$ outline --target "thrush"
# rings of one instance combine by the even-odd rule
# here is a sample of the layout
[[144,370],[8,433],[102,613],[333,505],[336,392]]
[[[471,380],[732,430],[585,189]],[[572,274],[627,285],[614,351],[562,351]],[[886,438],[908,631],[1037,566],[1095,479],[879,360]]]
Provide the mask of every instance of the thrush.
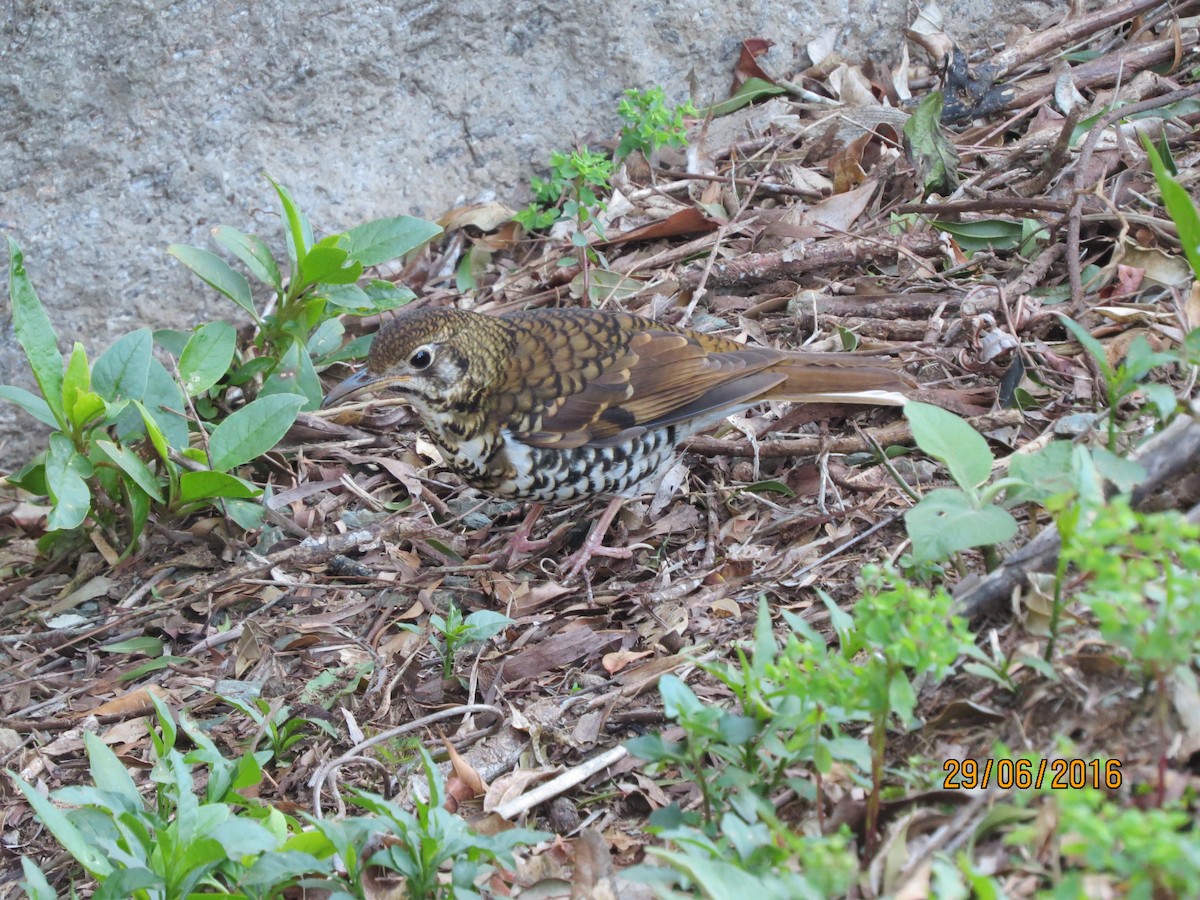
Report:
[[396,396],[415,410],[447,465],[469,484],[489,494],[536,504],[519,534],[529,548],[528,531],[542,504],[608,496],[611,502],[569,564],[568,580],[578,575],[592,555],[629,557],[629,551],[602,546],[602,539],[624,500],[651,489],[672,465],[681,441],[765,400],[902,405],[911,386],[904,375],[877,359],[856,354],[800,352],[759,347],[634,315],[590,309],[536,309],[496,317],[452,308],[427,308],[400,314],[376,334],[365,368],[336,385],[324,400],[324,407],[364,390]]

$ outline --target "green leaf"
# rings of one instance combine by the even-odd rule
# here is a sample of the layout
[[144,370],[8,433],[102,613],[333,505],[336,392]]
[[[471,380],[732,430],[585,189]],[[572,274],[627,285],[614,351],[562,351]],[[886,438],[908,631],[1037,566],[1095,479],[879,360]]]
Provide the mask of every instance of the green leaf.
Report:
[[[162,435],[170,446],[178,450],[187,449],[189,442],[188,420],[180,413],[185,407],[185,399],[178,385],[158,360],[152,358],[147,373],[147,382],[141,403],[153,418]],[[145,432],[145,427],[139,413],[130,408],[117,419],[117,436],[122,443],[128,443],[132,437]]]
[[101,791],[120,797],[127,805],[128,810],[140,809],[142,805],[142,798],[133,780],[114,752],[95,733],[84,731],[85,748],[89,759],[89,770],[96,788]]
[[911,425],[915,441],[923,452],[946,465],[954,481],[964,490],[971,491],[990,477],[993,457],[984,438],[963,419],[932,405],[912,401],[904,405],[904,412]]
[[1200,215],[1187,190],[1175,179],[1168,172],[1161,157],[1150,142],[1147,135],[1142,134],[1142,141],[1146,149],[1168,213],[1175,224],[1178,231],[1181,244],[1196,279],[1200,282]]
[[258,396],[263,397],[277,395],[302,395],[306,401],[303,408],[307,411],[319,409],[324,396],[318,375],[307,352],[299,341],[293,341],[281,358],[273,373],[267,378]]
[[114,871],[112,865],[102,851],[55,806],[35,788],[9,770],[8,775],[24,795],[40,821],[48,828],[62,846],[86,869],[97,877],[106,877]]
[[6,400],[19,406],[36,419],[53,428],[60,427],[51,409],[44,399],[20,387],[9,385],[0,385],[0,400]]
[[11,236],[8,240],[9,252],[9,285],[13,328],[18,344],[22,347],[43,397],[51,410],[59,427],[65,430],[69,428],[62,402],[63,359],[57,347],[57,336],[44,309],[25,271],[22,252]]
[[750,77],[741,85],[733,96],[699,112],[702,117],[709,115],[716,117],[727,115],[759,99],[786,93],[786,89],[760,78]]
[[97,648],[102,652],[131,655],[138,654],[153,656],[158,656],[162,654],[165,645],[162,639],[150,636],[139,636],[122,641],[101,645]]
[[159,503],[165,502],[158,479],[138,455],[108,440],[99,439],[94,442],[95,448],[121,470],[149,496]]
[[185,472],[180,478],[180,500],[185,503],[214,498],[237,498],[246,499],[261,496],[262,490],[244,480],[223,472],[211,471]]
[[493,610],[479,610],[465,617],[462,639],[467,642],[475,642],[486,641],[515,621],[503,614]]
[[274,187],[281,202],[287,227],[285,234],[287,241],[289,256],[291,260],[293,278],[298,278],[301,264],[313,242],[312,230],[307,218],[298,208],[287,189],[278,183],[268,175],[268,179]]
[[205,324],[197,329],[186,345],[179,359],[179,370],[184,389],[189,396],[197,396],[212,387],[228,372],[236,346],[236,331],[230,324],[218,321]]
[[356,285],[344,285],[333,288],[323,293],[328,302],[349,314],[361,316],[377,314],[399,308],[415,299],[415,294],[407,288],[384,281],[376,280],[363,287]]
[[796,496],[796,492],[783,482],[776,480],[765,480],[747,485],[741,489],[746,492],[753,493],[778,493],[788,498],[792,498]]
[[1093,358],[1107,380],[1112,380],[1113,370],[1109,362],[1103,345],[1096,339],[1082,326],[1064,314],[1059,314],[1060,321],[1064,326]]
[[1060,440],[1051,442],[1035,453],[1014,453],[1009,457],[1008,478],[1018,483],[1007,488],[1006,499],[1009,506],[1030,502],[1040,503],[1053,494],[1073,492],[1076,484],[1073,462],[1073,446],[1070,441]]
[[953,192],[958,184],[958,156],[953,144],[949,141],[941,127],[943,100],[941,92],[933,91],[926,96],[903,127],[906,149],[926,194],[937,193],[945,195]]
[[211,455],[211,469],[218,471],[226,471],[250,461],[271,450],[286,433],[306,399],[292,393],[259,398],[233,413],[216,427],[209,440],[209,451]]
[[257,323],[259,318],[254,306],[249,284],[245,276],[235,270],[219,256],[202,249],[180,244],[170,244],[167,252],[175,257],[213,288],[237,304],[250,314]]
[[265,514],[261,504],[249,500],[227,499],[222,502],[226,512],[244,531],[251,531],[262,526]]
[[26,893],[30,900],[57,900],[57,894],[48,882],[44,873],[36,863],[28,857],[22,855],[21,863],[25,881],[21,882],[20,886]]
[[930,222],[936,228],[955,237],[961,248],[969,252],[989,249],[1000,250],[1013,249],[1020,245],[1024,237],[1024,229],[1021,223],[1002,220],[979,220],[967,222],[958,222],[936,219]]
[[[1119,492],[1128,493],[1147,478],[1146,468],[1136,461],[1118,455],[1102,447],[1095,447],[1089,451],[1096,471],[1101,477],[1115,486]],[[1087,452],[1087,448],[1076,448],[1081,451]]]
[[76,341],[73,346],[72,352],[66,367],[62,387],[63,407],[70,421],[77,426],[84,424],[76,418],[74,413],[77,400],[81,394],[90,393],[91,389],[90,371],[85,349],[81,343]]
[[92,368],[92,388],[107,401],[114,402],[120,399],[141,400],[145,392],[153,343],[152,335],[149,329],[142,328],[124,335],[116,340],[96,361]]
[[362,264],[356,261],[351,261],[349,266],[345,265],[350,258],[347,251],[339,247],[327,245],[319,245],[312,248],[300,264],[300,283],[306,287],[315,283],[347,284],[356,282],[362,273]]
[[180,356],[191,334],[175,329],[158,329],[153,332],[153,340],[155,344],[176,358]]
[[1017,531],[1017,523],[1011,514],[995,505],[976,509],[967,495],[958,490],[943,488],[931,492],[904,514],[906,526],[913,545],[913,555],[919,561],[936,561],[943,560],[960,551],[975,547],[993,545],[1011,539]]
[[91,422],[108,409],[114,415],[119,415],[120,411],[124,409],[126,401],[120,401],[110,408],[99,394],[90,391],[77,395],[69,413],[71,420],[81,427]]
[[70,439],[63,433],[57,432],[50,435],[45,472],[50,498],[53,504],[47,523],[48,530],[70,530],[80,526],[90,510],[90,490],[84,478],[91,475],[91,464],[76,451]]
[[1140,386],[1142,391],[1150,401],[1155,408],[1159,418],[1166,421],[1175,411],[1179,404],[1174,391],[1170,385],[1158,383],[1148,383]]
[[434,223],[410,216],[401,216],[376,220],[362,224],[347,232],[349,254],[364,267],[377,265],[404,255],[442,233],[442,228]]
[[245,264],[251,273],[259,280],[273,287],[277,292],[282,291],[282,278],[275,260],[265,242],[255,235],[243,233],[226,225],[218,225],[211,230],[212,237]]

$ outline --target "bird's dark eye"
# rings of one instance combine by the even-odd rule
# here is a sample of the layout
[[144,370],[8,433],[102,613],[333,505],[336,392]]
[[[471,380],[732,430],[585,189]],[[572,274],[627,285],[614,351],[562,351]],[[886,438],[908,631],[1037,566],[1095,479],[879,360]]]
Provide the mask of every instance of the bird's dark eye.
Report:
[[409,362],[413,369],[420,370],[426,369],[432,363],[432,356],[429,350],[425,348],[421,348],[414,352]]

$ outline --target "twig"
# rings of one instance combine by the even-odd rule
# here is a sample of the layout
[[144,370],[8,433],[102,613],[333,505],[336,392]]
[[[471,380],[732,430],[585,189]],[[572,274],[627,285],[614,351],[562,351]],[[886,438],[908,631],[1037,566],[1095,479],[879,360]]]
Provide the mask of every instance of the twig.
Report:
[[501,804],[492,811],[507,821],[511,821],[541,804],[558,796],[628,756],[628,751],[622,746],[617,746],[590,759],[526,793]]
[[[830,452],[844,454],[872,450],[865,438],[855,435],[843,435],[835,437],[805,436],[759,442],[759,449],[761,457],[813,456],[827,446]],[[704,456],[752,457],[755,451],[747,442],[698,435],[683,445],[685,450]],[[898,421],[889,425],[865,431],[881,446],[911,441],[912,433],[907,421]],[[1019,410],[1003,410],[998,412],[970,419],[976,430],[988,430],[1017,424],[1023,419]]]

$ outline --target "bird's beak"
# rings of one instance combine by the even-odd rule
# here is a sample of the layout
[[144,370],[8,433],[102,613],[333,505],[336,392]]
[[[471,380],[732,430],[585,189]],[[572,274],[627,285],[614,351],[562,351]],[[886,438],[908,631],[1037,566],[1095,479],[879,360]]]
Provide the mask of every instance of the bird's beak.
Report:
[[364,368],[334,386],[325,397],[321,405],[322,409],[329,408],[344,398],[374,385],[384,380],[380,377],[373,376],[368,369]]

